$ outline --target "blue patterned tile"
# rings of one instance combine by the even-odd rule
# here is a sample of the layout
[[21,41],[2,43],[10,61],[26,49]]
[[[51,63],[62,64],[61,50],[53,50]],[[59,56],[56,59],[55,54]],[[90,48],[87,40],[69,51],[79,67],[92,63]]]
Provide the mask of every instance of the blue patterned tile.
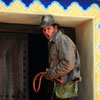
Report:
[[99,5],[100,7],[100,1],[96,0],[37,0],[39,1],[47,8],[52,2],[56,1],[61,4],[64,8],[64,9],[68,9],[66,8],[73,2],[78,2],[80,6],[82,6],[85,11],[90,5],[91,5],[95,3]]
[[27,7],[35,0],[21,0]]
[[15,0],[1,0],[1,2],[4,2],[7,6],[11,5],[9,4]]
[[97,26],[100,31],[100,22]]
[[[38,2],[42,4],[45,8],[46,10],[49,6],[50,5],[54,2],[56,2],[63,7],[63,10],[66,10],[69,6],[70,5],[74,2],[75,3],[79,4],[82,8],[82,9],[86,11],[91,5],[97,5],[100,10],[100,1],[96,0],[19,0],[18,1],[22,3],[21,4],[25,6],[27,8],[29,8],[32,4],[33,6],[34,2]],[[17,1],[16,0],[0,0],[0,3],[1,1],[4,5],[5,3],[5,6],[9,6],[11,2],[11,5],[13,1]]]
[[100,64],[98,67],[100,71]]
[[98,88],[100,91],[100,86]]
[[99,43],[98,48],[100,51],[100,45]]

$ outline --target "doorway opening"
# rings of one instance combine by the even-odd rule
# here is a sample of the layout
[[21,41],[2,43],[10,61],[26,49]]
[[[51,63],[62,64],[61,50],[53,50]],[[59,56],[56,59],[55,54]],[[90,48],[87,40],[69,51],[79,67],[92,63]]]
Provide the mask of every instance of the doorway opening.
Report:
[[[29,59],[28,61],[29,65],[28,65],[29,83],[29,100],[31,100],[35,98],[36,98],[36,100],[44,99],[45,98],[47,100],[49,100],[50,99],[48,94],[49,84],[48,79],[47,81],[44,77],[41,83],[41,87],[39,92],[37,93],[34,92],[33,87],[33,80],[36,74],[40,72],[44,72],[49,65],[48,62],[48,45],[47,41],[48,42],[44,35],[43,34],[41,30],[40,31],[37,35],[35,32],[31,34],[28,34],[28,58],[29,56],[28,60]],[[75,41],[76,43],[75,37],[76,39],[75,34],[75,28],[67,27],[63,27],[64,31],[64,33],[68,35],[72,40],[76,45]]]
[[[95,37],[94,24],[94,19],[89,17],[85,17],[63,16],[55,16],[56,20],[59,24],[61,24],[66,27],[74,27],[76,31],[76,36],[75,43],[78,49],[80,55],[81,63],[81,69],[82,81],[79,88],[79,93],[78,100],[94,100],[95,98],[95,65],[94,67],[95,62],[94,42]],[[33,55],[37,55],[37,57],[42,50],[40,49],[43,49],[44,50],[42,45],[40,48],[38,46],[40,52],[37,53],[38,48],[36,51],[35,49],[37,45],[39,42],[40,38],[38,39],[38,43],[37,41],[31,49],[32,44],[31,46],[28,46],[29,56],[29,61],[28,59],[29,65],[22,63],[26,66],[24,70],[22,69],[24,68],[20,67],[22,77],[21,81],[21,85],[22,91],[28,91],[27,86],[28,88],[28,85],[25,83],[29,83],[29,97],[31,99],[36,97],[37,99],[38,100],[39,100],[39,96],[41,99],[42,95],[45,95],[45,92],[41,92],[39,94],[35,94],[33,91],[33,89],[32,85],[33,79],[36,74],[41,71],[41,67],[43,72],[47,66],[43,66],[46,64],[40,64],[40,67],[36,66],[37,64],[38,63],[34,64],[32,63],[37,61],[30,60],[33,59],[32,57],[36,58],[34,57],[36,56],[31,56],[31,52],[35,51],[34,50],[37,52]],[[28,40],[29,38],[28,45],[33,43],[30,41],[35,39],[31,39],[31,37],[37,38],[36,37],[38,36],[34,35],[36,34],[40,37],[42,36],[42,33],[35,33],[36,27],[33,27],[33,24],[32,25],[10,24],[0,23],[0,32],[9,32],[24,33],[28,35]],[[32,16],[36,17],[33,22],[34,22],[34,25],[37,25],[39,21],[37,21],[35,20],[39,18],[40,20],[41,15],[36,16],[32,15]],[[3,96],[1,90],[0,98],[3,98],[5,95],[5,99],[7,97],[3,92]],[[39,61],[39,58],[37,62],[40,63],[44,58],[44,54],[41,61]],[[48,85],[48,83],[45,79],[45,82],[41,82],[44,84],[46,82],[47,82],[46,85]],[[42,91],[43,87],[44,87],[42,84],[41,87],[40,91]],[[26,80],[28,79],[24,77],[29,76],[29,80]],[[25,51],[21,50],[23,51],[21,54],[25,53]],[[27,75],[27,71],[29,68],[29,72]],[[46,58],[45,58],[47,61],[47,56],[45,54]],[[12,95],[12,100],[14,97],[14,95]],[[26,87],[27,88],[22,88],[22,86],[24,87]],[[25,59],[22,55],[21,57],[22,57]],[[36,70],[34,69],[38,69],[38,71]],[[3,89],[4,91],[4,87],[2,87]],[[0,68],[2,69],[1,65]],[[41,36],[38,35],[41,34]],[[73,35],[74,34],[70,35],[73,36]],[[26,46],[24,45],[23,45],[24,47]],[[1,75],[1,76],[5,77],[2,75]],[[3,80],[5,79],[3,78],[2,78]],[[24,78],[24,81],[22,79]],[[49,86],[45,86],[46,87],[48,87]],[[26,99],[24,98],[23,98],[24,100]],[[34,68],[33,70],[31,69]],[[85,92],[85,97],[84,95]],[[61,18],[61,22],[60,20]],[[37,36],[35,37],[33,36]],[[33,47],[34,49],[32,49]],[[24,76],[25,74],[26,76]],[[19,82],[18,80],[17,82]],[[23,18],[24,20],[24,17]],[[32,64],[34,65],[31,65]],[[35,75],[32,75],[33,74]],[[4,85],[4,82],[3,83]]]
[[47,50],[48,48],[47,47],[46,40],[42,34],[29,34],[28,39],[28,47],[29,45],[28,49],[29,63],[28,71],[29,69],[29,100],[31,100],[35,98],[36,98],[36,100],[44,99],[44,98],[48,100],[47,98],[47,94],[46,96],[48,88],[47,84],[48,85],[46,80],[44,78],[42,79],[40,91],[37,93],[34,92],[33,87],[33,80],[36,74],[40,72],[44,72],[46,68],[48,65],[48,54],[47,56],[48,52],[47,54],[48,50]]

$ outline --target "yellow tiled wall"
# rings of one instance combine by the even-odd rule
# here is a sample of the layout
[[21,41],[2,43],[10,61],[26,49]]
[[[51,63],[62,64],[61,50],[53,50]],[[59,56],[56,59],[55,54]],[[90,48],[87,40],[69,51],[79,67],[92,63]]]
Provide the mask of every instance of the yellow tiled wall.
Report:
[[57,3],[53,3],[48,9],[43,9],[45,8],[41,5],[40,4],[39,2],[35,2],[30,8],[23,7],[25,6],[23,5],[17,0],[9,7],[5,7],[5,5],[4,4],[0,2],[0,12],[14,12],[27,13],[42,14],[55,14],[60,15],[71,16],[75,17],[73,16],[92,17],[93,17],[94,21],[93,30],[94,28],[94,41],[93,39],[94,43],[94,59],[95,63],[94,61],[95,76],[94,80],[95,84],[95,92],[96,92],[95,94],[96,100],[100,100],[100,7],[96,4],[94,4],[89,7],[88,8],[87,10],[83,10],[81,6],[77,3],[72,3],[65,12],[64,10],[63,10],[61,6],[60,7]]

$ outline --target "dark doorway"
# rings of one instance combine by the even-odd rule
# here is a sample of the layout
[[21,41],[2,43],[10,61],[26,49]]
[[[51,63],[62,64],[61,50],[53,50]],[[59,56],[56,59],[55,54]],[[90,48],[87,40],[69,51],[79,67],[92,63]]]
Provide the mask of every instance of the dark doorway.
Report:
[[33,79],[37,73],[42,72],[46,71],[45,70],[48,66],[48,50],[47,41],[43,34],[30,34],[28,38],[28,42],[29,48],[28,52],[29,58],[29,100],[33,100],[34,97],[36,100],[44,99],[48,100],[47,93],[48,88],[48,84],[47,79],[46,81],[43,77],[41,84],[41,87],[38,93],[35,93],[33,89]]
[[[49,82],[45,79],[43,78],[41,85],[40,91],[37,93],[34,92],[33,87],[33,79],[37,73],[45,71],[45,69],[49,66],[48,63],[48,48],[47,41],[43,34],[42,33],[41,31],[39,35],[39,33],[37,34],[29,34],[28,37],[28,51],[29,61],[28,59],[29,67],[29,100],[34,100],[34,97],[37,100],[44,99],[49,100],[48,91],[48,84]],[[66,34],[72,39],[74,43],[76,42],[75,37],[75,29],[73,28],[67,27],[69,28],[64,27],[66,28],[63,27],[63,28],[65,32],[65,34]]]
[[[1,86],[0,91],[0,100],[4,99],[5,97],[5,99],[14,100],[36,100],[44,99],[49,100],[48,95],[48,86],[49,82],[45,79],[43,78],[41,85],[40,91],[37,93],[34,92],[33,87],[33,79],[37,73],[44,71],[49,66],[48,63],[48,48],[47,41],[43,34],[42,34],[41,30],[36,30],[37,26],[29,25],[14,24],[0,23],[0,46],[0,62],[0,82]],[[75,44],[75,28],[65,27],[63,27],[65,34],[67,34],[74,42]],[[28,37],[28,42],[27,41],[27,35]],[[28,56],[27,53],[27,48],[28,50]],[[28,44],[27,46],[27,42]],[[29,97],[29,99],[27,98]],[[5,33],[7,34],[4,34]],[[28,95],[29,93],[29,96]]]

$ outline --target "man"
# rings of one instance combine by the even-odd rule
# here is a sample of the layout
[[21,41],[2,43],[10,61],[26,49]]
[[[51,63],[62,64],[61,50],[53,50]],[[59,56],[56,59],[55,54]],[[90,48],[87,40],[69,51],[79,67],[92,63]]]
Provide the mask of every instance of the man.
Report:
[[[52,81],[54,84],[54,94],[52,91],[53,96],[52,100],[75,100],[76,96],[77,96],[77,92],[78,88],[77,85],[80,80],[80,60],[78,52],[76,47],[72,41],[68,36],[64,34],[60,31],[59,26],[57,23],[55,23],[54,17],[51,15],[46,15],[42,17],[40,28],[42,28],[43,32],[43,33],[48,40],[49,52],[49,64],[50,64],[49,68],[46,69],[45,78],[48,80],[52,80]],[[55,80],[59,79],[64,83],[62,84]],[[75,92],[72,91],[75,90]]]

